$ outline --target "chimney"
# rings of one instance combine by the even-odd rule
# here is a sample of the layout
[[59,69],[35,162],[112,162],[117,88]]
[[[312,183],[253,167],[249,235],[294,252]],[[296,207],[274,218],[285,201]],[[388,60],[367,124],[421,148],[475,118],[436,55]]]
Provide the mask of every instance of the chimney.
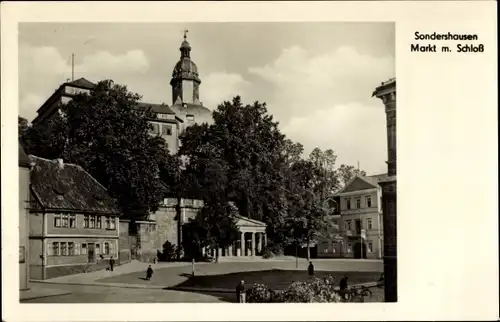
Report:
[[63,168],[64,170],[64,163],[63,159],[59,158],[57,159],[55,160],[57,160],[58,168],[62,170]]

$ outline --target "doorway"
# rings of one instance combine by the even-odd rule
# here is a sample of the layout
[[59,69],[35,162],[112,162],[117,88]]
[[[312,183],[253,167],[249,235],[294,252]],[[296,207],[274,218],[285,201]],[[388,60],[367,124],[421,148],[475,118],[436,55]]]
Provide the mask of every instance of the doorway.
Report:
[[354,249],[354,258],[361,259],[365,259],[367,258],[367,254],[366,245],[367,244],[358,242],[358,243],[355,244]]
[[88,263],[94,263],[96,262],[95,253],[95,244],[93,243],[89,243],[88,246]]

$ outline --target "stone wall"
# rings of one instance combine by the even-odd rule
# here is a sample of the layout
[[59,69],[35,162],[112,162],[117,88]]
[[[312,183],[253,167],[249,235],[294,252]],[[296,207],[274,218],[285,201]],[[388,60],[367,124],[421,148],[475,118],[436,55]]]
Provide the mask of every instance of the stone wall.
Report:
[[163,246],[167,241],[178,247],[181,243],[182,237],[179,227],[179,218],[182,225],[196,216],[203,206],[203,201],[191,199],[180,199],[180,215],[180,219],[177,214],[178,198],[165,198],[164,201],[157,211],[149,216],[148,221],[138,222],[137,232],[138,248],[136,257],[140,260],[147,261],[152,261],[159,251],[163,251]]

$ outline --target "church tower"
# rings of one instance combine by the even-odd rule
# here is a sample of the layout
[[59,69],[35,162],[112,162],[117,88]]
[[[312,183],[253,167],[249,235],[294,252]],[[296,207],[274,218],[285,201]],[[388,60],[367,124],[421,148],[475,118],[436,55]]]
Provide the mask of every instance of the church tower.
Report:
[[201,82],[196,64],[191,59],[191,47],[187,39],[187,29],[184,32],[184,39],[179,49],[181,53],[180,59],[176,64],[173,71],[171,80],[173,105],[181,105],[186,104],[201,105],[199,98],[199,86]]

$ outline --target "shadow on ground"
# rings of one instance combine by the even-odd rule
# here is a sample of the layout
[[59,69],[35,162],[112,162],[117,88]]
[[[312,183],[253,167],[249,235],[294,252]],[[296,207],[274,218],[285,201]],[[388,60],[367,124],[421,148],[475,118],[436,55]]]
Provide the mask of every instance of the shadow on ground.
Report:
[[[235,287],[243,279],[247,288],[249,288],[255,283],[264,284],[273,289],[278,290],[284,289],[294,282],[300,281],[304,281],[310,278],[305,271],[289,270],[273,269],[271,270],[253,271],[214,275],[207,275],[193,276],[184,273],[180,275],[189,279],[174,286],[163,288],[167,290],[182,290],[197,293],[210,295],[219,297],[222,300],[228,302],[236,302]],[[325,277],[328,275],[332,275],[338,283],[344,276],[348,276],[348,281],[349,285],[377,281],[380,275],[378,272],[340,272],[318,271],[314,273],[316,277]],[[222,293],[208,291],[208,289],[228,289],[228,292]],[[191,291],[183,288],[200,288],[199,291]],[[203,291],[200,289],[207,289],[207,291]]]

